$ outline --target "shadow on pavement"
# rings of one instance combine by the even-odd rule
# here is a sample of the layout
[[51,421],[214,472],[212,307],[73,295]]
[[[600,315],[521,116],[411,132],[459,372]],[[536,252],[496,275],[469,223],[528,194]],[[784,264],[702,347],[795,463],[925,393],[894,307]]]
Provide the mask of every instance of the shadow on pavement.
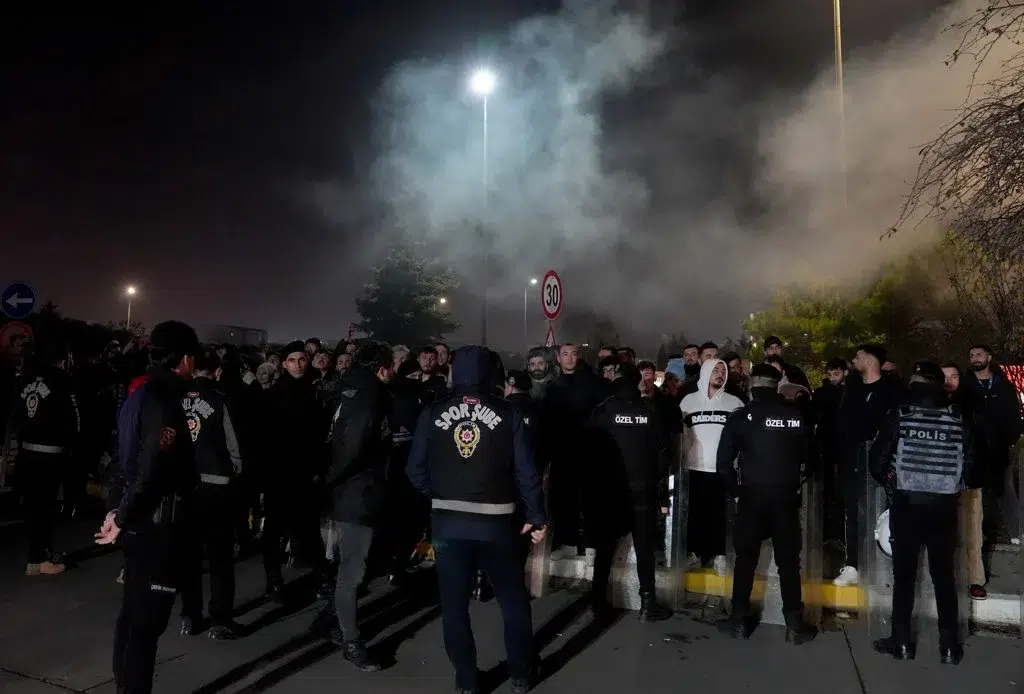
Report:
[[[598,621],[588,614],[588,602],[585,596],[579,595],[546,621],[534,634],[534,642],[538,660],[537,671],[538,684],[553,675],[584,650],[598,638],[621,620],[623,614],[617,610],[610,619]],[[486,694],[496,691],[508,679],[507,662],[503,661],[480,674],[480,690]],[[555,651],[542,660],[539,655],[544,649],[563,636],[564,632],[580,621],[581,617],[587,621],[582,628],[577,631]]]
[[[240,684],[248,678],[256,676],[256,680],[244,686],[239,692],[253,693],[262,691],[340,651],[340,646],[328,638],[332,615],[332,606],[329,602],[321,610],[307,630],[261,656],[238,666],[211,682],[195,690],[192,694],[215,694]],[[370,641],[393,625],[412,619],[374,645],[370,650],[388,667],[394,664],[394,657],[400,645],[440,615],[432,574],[422,577],[406,589],[390,591],[362,606],[360,610],[360,627],[364,640]],[[268,613],[249,626],[251,631],[256,623],[261,628],[272,622],[296,613],[314,601],[293,601]]]

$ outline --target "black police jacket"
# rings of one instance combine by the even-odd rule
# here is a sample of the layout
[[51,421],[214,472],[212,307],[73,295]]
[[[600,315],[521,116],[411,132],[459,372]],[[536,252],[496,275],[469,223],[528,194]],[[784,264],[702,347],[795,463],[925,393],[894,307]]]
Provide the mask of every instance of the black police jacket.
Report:
[[158,368],[145,383],[135,389],[122,406],[118,419],[118,458],[114,484],[108,497],[108,509],[116,511],[115,521],[119,527],[129,530],[143,530],[155,524],[165,526],[182,519],[179,511],[187,508],[197,489],[199,479],[192,442],[181,401],[187,387],[179,377]]
[[79,412],[70,377],[66,372],[54,366],[40,364],[27,370],[18,377],[15,384],[15,403],[13,411],[14,428],[25,451],[58,454],[73,443],[80,432]]
[[354,367],[345,374],[340,385],[331,431],[331,459],[323,480],[331,499],[331,516],[334,520],[372,526],[380,511],[386,492],[387,471],[393,445],[390,418],[392,403],[390,392],[373,373],[363,367]]
[[489,351],[480,347],[465,347],[457,350],[452,369],[454,392],[446,399],[428,406],[423,412],[417,425],[406,473],[414,488],[431,498],[433,510],[457,513],[477,518],[509,517],[516,513],[519,502],[528,522],[540,526],[546,523],[540,484],[522,412],[510,402],[490,393],[492,361]]
[[813,432],[801,408],[785,399],[774,390],[757,388],[752,390],[752,401],[731,413],[723,429],[718,447],[716,465],[718,473],[725,477],[729,487],[734,493],[738,486],[769,488],[779,490],[797,490],[802,482],[802,477],[810,472],[813,459]]
[[613,394],[596,407],[588,423],[588,434],[594,438],[595,463],[598,469],[591,468],[588,473],[606,479],[610,485],[644,495],[652,505],[660,502],[662,481],[668,477],[670,461],[670,432],[656,403],[642,397],[637,389],[631,387],[626,390],[614,387]]
[[182,400],[191,439],[194,445],[198,472],[203,483],[226,485],[242,471],[242,461],[238,441],[227,405],[226,395],[212,379],[201,377],[193,380]]

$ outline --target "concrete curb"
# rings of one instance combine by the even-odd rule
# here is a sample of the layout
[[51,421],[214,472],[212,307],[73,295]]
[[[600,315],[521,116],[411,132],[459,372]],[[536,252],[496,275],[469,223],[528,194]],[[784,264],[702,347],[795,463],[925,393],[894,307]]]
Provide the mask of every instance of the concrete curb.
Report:
[[[976,625],[1001,629],[1021,627],[1021,597],[1017,595],[994,594],[990,593],[987,600],[981,601],[970,600],[971,618]],[[818,584],[806,584],[804,588],[804,602],[839,611],[855,611],[865,603],[863,590],[855,586],[839,587],[827,581]],[[719,576],[708,568],[687,572],[682,580],[688,594],[731,597],[732,576]],[[613,594],[617,606],[629,609],[639,609],[638,597],[634,598],[631,588],[636,582],[634,565],[617,561],[612,572]],[[593,568],[582,557],[574,559],[552,560],[549,565],[549,575],[558,578],[590,581],[592,577]],[[775,577],[767,578],[762,576],[755,580],[754,597],[764,593],[770,582],[778,581]],[[929,601],[924,604],[930,617],[935,617],[935,601]],[[659,590],[672,590],[671,586],[659,582]]]

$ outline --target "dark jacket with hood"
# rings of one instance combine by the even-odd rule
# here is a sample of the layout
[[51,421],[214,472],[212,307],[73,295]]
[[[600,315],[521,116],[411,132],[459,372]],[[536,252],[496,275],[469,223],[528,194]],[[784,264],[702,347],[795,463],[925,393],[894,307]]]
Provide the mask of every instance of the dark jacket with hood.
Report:
[[331,516],[334,520],[372,527],[377,519],[385,496],[388,465],[393,446],[390,420],[392,401],[390,393],[373,372],[363,367],[356,366],[347,371],[341,382],[331,428],[331,460],[324,477],[324,483],[331,499]]
[[990,381],[982,382],[970,371],[962,377],[958,393],[962,391],[963,405],[970,416],[975,429],[976,454],[980,468],[976,481],[982,486],[991,489],[998,495],[1002,494],[1005,481],[1005,471],[1010,462],[1011,449],[1021,436],[1024,425],[1022,420],[1020,399],[1014,386],[999,366],[993,365],[991,369],[992,376]]
[[492,392],[494,362],[489,350],[481,347],[463,347],[455,351],[452,370],[453,392],[447,398],[426,406],[417,423],[407,468],[408,477],[414,488],[431,498],[433,510],[432,530],[436,537],[489,540],[507,532],[518,517],[520,507],[527,521],[540,527],[546,524],[541,488],[529,440],[529,434],[521,412],[511,403]]

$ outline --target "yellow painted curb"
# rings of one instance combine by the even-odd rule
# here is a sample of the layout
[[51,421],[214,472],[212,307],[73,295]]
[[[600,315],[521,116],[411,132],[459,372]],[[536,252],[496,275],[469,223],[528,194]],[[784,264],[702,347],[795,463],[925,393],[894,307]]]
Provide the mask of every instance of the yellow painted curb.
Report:
[[[805,603],[840,610],[855,610],[864,603],[863,591],[855,586],[839,587],[827,581],[819,584],[805,583],[803,587],[803,599]],[[733,581],[731,576],[720,576],[711,569],[702,569],[688,572],[685,577],[686,591],[690,593],[723,597],[731,597]],[[764,593],[766,582],[761,578],[755,578],[752,596],[755,600]]]

